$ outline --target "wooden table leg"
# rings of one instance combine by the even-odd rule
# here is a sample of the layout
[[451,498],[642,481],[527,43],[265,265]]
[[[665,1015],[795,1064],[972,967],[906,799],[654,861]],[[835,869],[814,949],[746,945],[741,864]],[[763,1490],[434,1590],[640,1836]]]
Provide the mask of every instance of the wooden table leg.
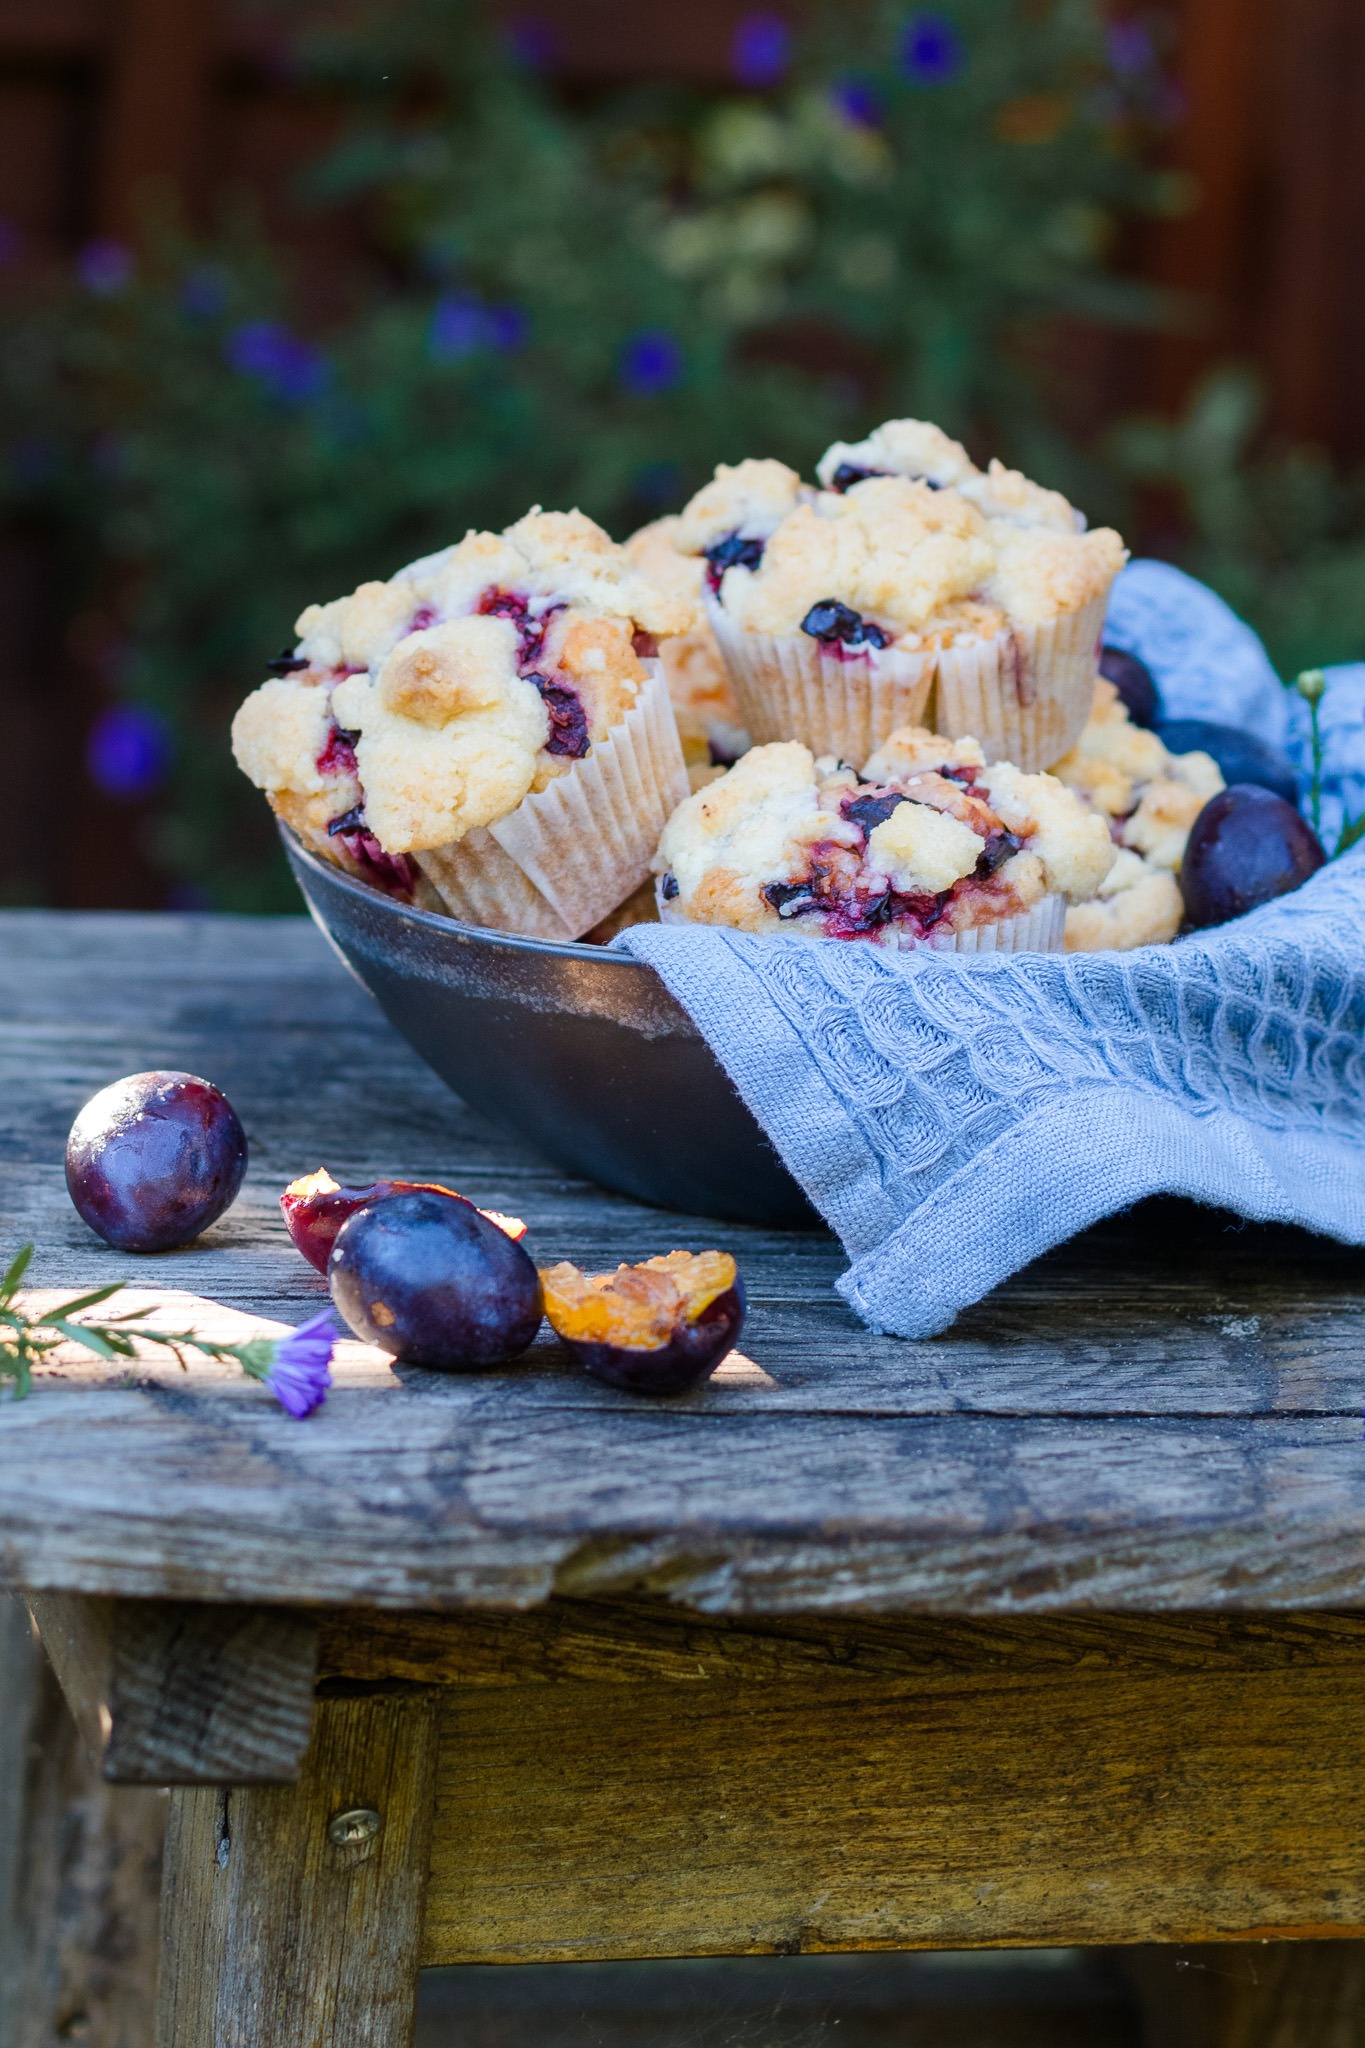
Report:
[[158,2008],[157,2048],[381,2048],[408,2048],[413,2030],[435,1784],[437,1720],[434,1695],[412,1692],[319,1700],[312,1746],[299,1784],[229,1789],[194,1787],[172,1791],[163,1897],[162,1969]]
[[102,1781],[84,1746],[21,1604],[0,1594],[0,2048],[43,2048],[57,2040],[81,2041],[88,2048],[148,2048],[152,2040],[160,1870],[167,1800],[157,1791],[116,1787]]

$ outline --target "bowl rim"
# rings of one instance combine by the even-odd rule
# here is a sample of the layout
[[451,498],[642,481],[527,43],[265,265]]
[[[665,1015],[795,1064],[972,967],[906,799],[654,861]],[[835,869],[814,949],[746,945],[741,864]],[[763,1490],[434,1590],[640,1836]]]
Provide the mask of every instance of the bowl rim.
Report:
[[368,906],[379,905],[387,912],[410,919],[441,934],[456,934],[462,941],[507,948],[530,955],[592,960],[596,963],[616,963],[658,979],[656,970],[648,963],[608,945],[592,945],[579,941],[548,941],[491,928],[470,925],[442,913],[431,912],[400,900],[355,878],[339,866],[324,859],[304,845],[292,828],[278,816],[275,822],[289,859],[315,871],[328,885],[335,886]]

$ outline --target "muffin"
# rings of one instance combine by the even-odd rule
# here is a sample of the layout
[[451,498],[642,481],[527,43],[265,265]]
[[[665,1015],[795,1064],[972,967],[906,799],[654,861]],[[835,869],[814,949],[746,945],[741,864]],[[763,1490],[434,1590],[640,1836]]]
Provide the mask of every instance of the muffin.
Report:
[[1133,725],[1114,685],[1101,675],[1095,679],[1092,715],[1074,749],[1054,765],[1053,774],[1105,818],[1119,852],[1113,867],[1093,899],[1067,911],[1065,943],[1068,951],[1127,950],[1145,944],[1169,942],[1177,935],[1185,911],[1177,879],[1189,833],[1204,804],[1225,786],[1221,772],[1207,752],[1172,755],[1155,733]]
[[309,607],[298,620],[298,648],[239,710],[232,732],[236,760],[308,847],[377,886],[470,922],[543,938],[572,940],[597,924],[645,880],[662,824],[689,787],[655,638],[687,630],[694,612],[656,586],[590,519],[535,510],[501,534],[472,532],[460,543],[333,603]]
[[747,728],[759,742],[796,737],[816,751],[862,760],[896,728],[931,714],[943,730],[976,733],[987,757],[1037,771],[1068,750],[1085,724],[1108,591],[1126,556],[1118,535],[1106,529],[1091,533],[1064,498],[995,463],[981,473],[958,445],[926,422],[889,422],[861,444],[835,444],[821,460],[817,492],[779,463],[751,461],[720,470],[680,515],[675,544],[707,563],[703,596]]
[[1116,852],[1104,819],[1053,777],[987,762],[975,739],[947,740],[922,728],[901,728],[867,761],[861,774],[831,757],[817,758],[797,740],[757,746],[720,780],[688,798],[668,822],[655,860],[661,919],[812,939],[859,939],[898,949],[921,947],[958,952],[1059,951],[1067,905],[1092,898],[1114,864]]
[[676,544],[677,516],[657,519],[634,534],[624,543],[627,556],[660,588],[692,608],[695,620],[690,630],[659,640],[659,653],[672,702],[692,788],[702,787],[738,759],[750,746],[749,734],[744,730],[727,671],[712,628],[702,606],[703,575],[707,565],[700,557],[681,553]]

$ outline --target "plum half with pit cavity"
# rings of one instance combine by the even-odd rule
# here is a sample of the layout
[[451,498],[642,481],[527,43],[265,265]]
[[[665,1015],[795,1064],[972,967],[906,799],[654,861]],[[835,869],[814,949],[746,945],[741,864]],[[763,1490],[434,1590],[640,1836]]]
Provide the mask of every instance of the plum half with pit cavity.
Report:
[[444,1191],[419,1189],[396,1193],[357,1210],[339,1229],[328,1262],[328,1285],[337,1310],[355,1334],[401,1361],[442,1370],[473,1370],[506,1364],[530,1347],[542,1322],[543,1308],[540,1278],[528,1253],[463,1197]]
[[698,1254],[676,1251],[635,1266],[622,1265],[614,1272],[588,1276],[567,1261],[542,1272],[546,1314],[558,1337],[575,1352],[587,1372],[626,1392],[673,1395],[701,1383],[734,1346],[745,1318],[745,1290],[732,1256],[714,1250]]
[[244,1130],[228,1098],[208,1081],[178,1070],[157,1070],[131,1075],[106,1087],[84,1104],[69,1133],[64,1160],[70,1198],[85,1222],[108,1243],[125,1252],[160,1252],[189,1244],[222,1215],[238,1195],[246,1171],[248,1148]]
[[[291,1182],[279,1199],[284,1219],[294,1245],[320,1273],[326,1273],[332,1247],[343,1224],[357,1211],[399,1193],[426,1192],[460,1195],[440,1184],[417,1183],[396,1179],[383,1179],[361,1186],[340,1186],[324,1168]],[[490,1210],[479,1212],[517,1243],[525,1236],[527,1227],[523,1220]]]

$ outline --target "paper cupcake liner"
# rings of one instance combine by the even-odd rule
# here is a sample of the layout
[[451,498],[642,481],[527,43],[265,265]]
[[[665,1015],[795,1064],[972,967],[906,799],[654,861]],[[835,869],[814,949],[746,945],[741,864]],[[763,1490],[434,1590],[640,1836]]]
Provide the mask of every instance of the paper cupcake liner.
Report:
[[970,954],[1039,952],[1059,952],[1063,950],[1066,909],[1065,898],[1055,892],[1045,896],[1027,911],[960,931],[947,931],[917,943],[926,948],[945,953]]
[[447,913],[464,922],[542,939],[575,940],[601,921],[645,880],[665,822],[690,789],[661,664],[649,660],[647,680],[628,715],[565,774],[488,828],[476,828],[458,842],[413,856],[440,894]]
[[[885,942],[889,950],[932,950],[942,953],[973,954],[1063,951],[1066,910],[1065,898],[1059,893],[1048,894],[1027,911],[961,931],[945,928],[924,939],[903,938]],[[678,925],[690,922],[678,909],[677,901],[663,898],[661,876],[656,883],[656,901],[661,924]],[[850,943],[839,939],[830,943]]]
[[933,729],[950,738],[975,737],[990,761],[1008,761],[1029,772],[1047,769],[1071,749],[1086,724],[1092,708],[1098,649],[1108,601],[1108,589],[1080,609],[1043,624],[1013,624],[988,641],[966,642],[940,651],[931,711]]
[[898,726],[923,724],[936,664],[934,653],[870,648],[842,659],[806,633],[771,635],[752,632],[734,622],[708,593],[705,607],[727,666],[743,723],[755,744],[784,740],[801,740],[817,756],[834,755],[860,767]]

